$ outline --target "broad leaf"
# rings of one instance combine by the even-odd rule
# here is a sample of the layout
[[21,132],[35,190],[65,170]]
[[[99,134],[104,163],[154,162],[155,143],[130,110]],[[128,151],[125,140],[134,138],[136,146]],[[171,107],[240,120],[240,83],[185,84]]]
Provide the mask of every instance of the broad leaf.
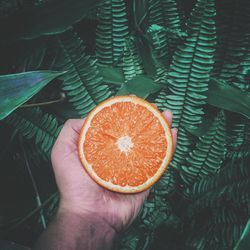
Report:
[[151,94],[156,92],[160,90],[161,88],[161,86],[157,84],[155,84],[151,78],[144,76],[140,75],[135,77],[129,81],[123,84],[122,86],[117,93],[118,96],[123,95],[128,95],[133,94],[140,97],[145,99],[146,98]]
[[249,118],[250,118],[250,94],[246,92],[244,92],[223,82],[224,81],[219,81],[213,78],[209,84],[209,86],[207,98],[207,103],[216,107],[224,109],[230,111],[234,112],[239,113]]
[[101,66],[97,69],[99,69],[100,74],[103,78],[104,82],[106,82],[108,84],[112,84],[116,86],[120,87],[124,82],[125,81],[124,76],[121,70],[113,67],[101,67]]
[[42,35],[52,35],[60,33],[69,29],[71,25],[82,19],[82,17],[86,15],[90,9],[102,0],[56,0],[54,1],[47,1],[47,2],[31,8],[26,9],[17,12],[5,19],[1,20],[1,24],[0,29],[2,39],[8,40],[23,39],[30,39],[38,37]]
[[147,37],[140,35],[140,36],[138,35],[136,40],[136,44],[140,57],[141,57],[144,70],[147,75],[152,76],[156,75],[157,69],[158,66],[159,68],[159,63],[152,52],[152,48],[150,44],[149,45],[149,40]]
[[32,72],[27,72],[0,76],[0,120],[1,120],[11,113],[14,110],[28,100],[39,91],[52,80],[65,72],[49,71],[34,71]]

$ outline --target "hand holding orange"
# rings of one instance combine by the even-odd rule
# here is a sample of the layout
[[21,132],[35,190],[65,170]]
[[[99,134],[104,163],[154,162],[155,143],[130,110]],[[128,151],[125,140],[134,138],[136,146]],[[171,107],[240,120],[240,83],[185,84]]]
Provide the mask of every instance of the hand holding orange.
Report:
[[166,169],[172,158],[174,146],[170,127],[163,115],[155,106],[142,99],[135,96],[121,96],[111,98],[98,105],[87,117],[83,125],[80,135],[78,147],[78,152],[82,163],[85,169],[95,182],[110,190],[123,193],[133,193],[140,192],[150,187],[159,179]]
[[[112,192],[96,183],[84,169],[78,155],[78,144],[79,140],[82,136],[83,119],[69,119],[64,125],[53,147],[51,158],[57,184],[60,194],[60,202],[58,212],[74,214],[78,216],[91,218],[92,217],[98,218],[114,228],[118,231],[120,231],[128,227],[138,214],[144,201],[149,193],[148,189],[142,192],[133,194],[121,194],[116,192]],[[165,110],[162,114],[167,123],[171,126],[172,120],[171,112]],[[174,147],[176,143],[176,129],[171,129]],[[134,125],[135,128],[137,124],[144,120],[145,121],[146,111]],[[128,146],[123,146],[122,149],[128,149]],[[124,121],[129,119],[128,117],[124,117]],[[109,124],[112,128],[113,123]],[[115,167],[119,168],[120,164]],[[153,105],[152,109],[156,109]],[[120,116],[124,115],[120,112]],[[145,155],[143,150],[143,156]]]

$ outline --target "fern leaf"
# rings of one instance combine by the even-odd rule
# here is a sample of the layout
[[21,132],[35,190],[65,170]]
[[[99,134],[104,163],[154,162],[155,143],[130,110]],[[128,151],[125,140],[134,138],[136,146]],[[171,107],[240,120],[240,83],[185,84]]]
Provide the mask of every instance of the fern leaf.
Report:
[[20,134],[27,139],[33,139],[35,142],[44,152],[49,154],[56,139],[61,129],[55,117],[46,113],[43,113],[40,108],[28,108],[30,109],[19,110],[13,113],[4,120],[8,124],[12,126],[17,129]]
[[96,32],[96,54],[98,59],[98,63],[103,66],[116,66],[119,64],[123,54],[125,43],[125,41],[128,36],[128,23],[125,4],[124,0],[105,0],[100,6],[97,13],[99,22]]
[[63,90],[66,91],[69,101],[81,117],[85,116],[100,102],[106,99],[110,96],[110,92],[107,85],[103,84],[103,79],[99,76],[99,72],[95,61],[85,54],[85,48],[81,40],[75,33],[71,31],[67,31],[58,37],[58,41],[60,48],[61,46],[62,53],[61,57],[56,64],[56,67],[60,69],[66,70],[68,72],[61,78],[64,80],[63,85]]
[[[174,55],[173,61],[170,67],[168,80],[170,89],[173,93],[173,96],[169,96],[169,105],[174,112],[175,122],[175,126],[186,125],[196,126],[200,123],[203,112],[202,107],[206,98],[205,93],[208,87],[208,83],[213,64],[213,57],[215,42],[215,24],[213,19],[215,14],[214,4],[213,0],[205,1],[207,0],[199,0],[193,11],[192,11],[190,19],[188,23],[189,31],[189,35],[184,45],[179,47]],[[170,101],[176,99],[177,101],[175,105]]]
[[135,77],[135,76],[143,74],[143,69],[141,59],[137,53],[135,52],[137,52],[134,39],[132,36],[131,38],[126,40],[126,44],[124,50],[124,52],[122,60],[122,67],[124,74],[125,80],[128,81]]
[[242,118],[237,118],[237,122],[232,123],[230,127],[229,137],[228,142],[227,155],[226,155],[229,159],[234,160],[242,158],[250,155],[250,122],[248,119]]
[[185,194],[193,199],[192,207],[202,208],[206,207],[217,207],[223,204],[225,205],[225,201],[237,204],[247,202],[250,198],[250,193],[245,191],[250,189],[250,169],[248,166],[250,160],[248,156],[243,159],[239,159],[238,161],[230,162],[225,166],[221,172],[214,176],[205,178],[200,181],[195,183],[192,187],[186,190]]
[[149,21],[149,24],[152,28],[152,25],[157,25],[162,28],[155,32],[151,32],[153,47],[158,58],[165,65],[169,65],[173,52],[177,45],[176,40],[177,40],[175,36],[171,36],[166,30],[171,30],[177,33],[181,31],[181,24],[180,15],[178,10],[176,0],[160,0],[154,1],[150,1]]
[[172,193],[175,189],[176,184],[175,181],[175,177],[173,171],[172,172],[170,168],[169,170],[165,172],[158,182],[154,185],[154,187],[151,192],[158,196],[163,196]]
[[162,201],[161,197],[157,196],[150,200],[147,200],[144,204],[143,210],[142,210],[140,218],[141,218],[143,223],[146,227],[146,228],[150,230],[154,230],[166,220],[170,214],[170,205],[167,203]]
[[[218,250],[225,249],[232,249],[235,244],[239,238],[243,229],[245,219],[245,215],[243,211],[239,208],[231,207],[219,207],[212,210],[211,214],[208,213],[203,215],[204,219],[203,220],[202,227],[196,218],[189,219],[197,222],[189,230],[189,234],[187,238],[186,245],[187,250],[191,248],[198,249],[214,249]],[[200,215],[198,213],[197,217]]]
[[238,70],[236,74],[234,76],[232,81],[232,85],[244,91],[249,91],[250,87],[249,81],[250,79],[250,34],[249,34],[246,40],[247,41],[247,45],[243,55],[242,57],[242,61],[237,66]]
[[205,135],[199,138],[199,140],[196,145],[194,150],[192,150],[186,160],[187,164],[181,168],[182,172],[181,173],[181,177],[186,185],[190,185],[203,178],[207,176],[211,175],[215,173],[219,170],[226,151],[226,136],[225,121],[225,117],[222,111],[214,120],[209,129]]
[[179,46],[174,54],[172,63],[169,70],[168,77],[168,86],[173,94],[167,96],[166,104],[167,108],[173,111],[173,125],[178,128],[179,139],[172,165],[177,168],[184,160],[191,145],[191,141],[185,129],[186,126],[195,127],[201,123],[203,112],[202,107],[205,103],[206,95],[205,93],[207,89],[214,61],[213,58],[215,43],[215,24],[214,20],[215,12],[214,0],[199,0],[191,13],[191,15],[187,25],[188,36],[185,41],[184,45]]
[[221,1],[219,4],[221,8],[221,14],[219,11],[217,20],[218,24],[218,42],[216,62],[215,67],[215,76],[218,76],[219,78],[230,82],[239,69],[240,62],[244,56],[246,48],[249,46],[249,23],[250,17],[249,13],[250,7],[249,2],[244,0],[233,0],[229,1]]

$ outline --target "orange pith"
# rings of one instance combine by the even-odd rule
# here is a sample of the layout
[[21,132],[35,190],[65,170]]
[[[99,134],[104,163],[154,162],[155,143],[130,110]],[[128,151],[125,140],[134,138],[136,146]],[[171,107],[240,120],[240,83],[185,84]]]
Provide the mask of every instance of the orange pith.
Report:
[[143,100],[134,96],[124,96],[111,98],[100,104],[89,114],[84,123],[81,133],[78,147],[80,159],[87,172],[98,183],[106,188],[114,191],[127,193],[140,192],[152,185],[158,180],[165,170],[171,159],[172,155],[172,140],[170,128],[161,113],[154,106]]

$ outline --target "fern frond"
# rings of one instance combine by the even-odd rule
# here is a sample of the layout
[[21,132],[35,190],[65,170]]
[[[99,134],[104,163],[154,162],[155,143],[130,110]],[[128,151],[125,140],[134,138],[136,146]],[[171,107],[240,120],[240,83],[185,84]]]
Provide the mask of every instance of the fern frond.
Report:
[[98,59],[98,63],[103,66],[117,66],[120,62],[123,54],[125,43],[126,38],[128,38],[128,22],[125,3],[124,0],[107,0],[100,4],[97,12],[99,23],[97,26],[96,35],[96,54]]
[[44,112],[39,108],[28,108],[30,109],[19,110],[14,112],[4,120],[8,124],[12,126],[17,129],[20,134],[27,139],[33,139],[35,142],[44,152],[49,154],[56,139],[61,129],[55,117]]
[[156,32],[150,32],[152,37],[153,48],[155,51],[155,53],[164,65],[169,65],[174,51],[177,45],[177,41],[176,36],[171,36],[171,33],[166,32],[166,30],[171,30],[177,33],[181,31],[181,24],[180,15],[178,10],[176,0],[157,0],[157,1],[151,0],[150,3],[149,20],[149,24],[152,28],[152,25],[158,25],[158,27],[163,27]]
[[232,85],[244,91],[249,91],[250,89],[250,49],[250,33],[247,40],[248,42],[248,46],[247,44],[246,49],[244,52],[244,57],[243,55],[242,60],[240,63],[238,67],[238,70],[232,82]]
[[156,98],[155,98],[154,102],[160,111],[161,109],[162,113],[163,111],[169,109],[167,103],[166,105],[166,100],[168,93],[169,95],[169,90],[164,86],[160,91]]
[[122,59],[122,67],[124,74],[125,80],[128,81],[135,77],[137,75],[143,74],[143,68],[142,64],[141,59],[137,53],[137,52],[134,39],[135,38],[131,37],[130,38],[126,40],[126,43],[124,49],[124,53]]
[[[201,118],[203,114],[202,107],[206,100],[205,92],[208,87],[208,83],[213,64],[213,57],[215,42],[215,24],[213,19],[215,14],[214,4],[213,0],[205,1],[207,0],[199,0],[191,15],[188,25],[189,29],[188,36],[184,45],[179,47],[174,55],[173,61],[170,67],[169,73],[168,75],[169,87],[173,94],[172,96],[169,96],[169,106],[174,112],[174,120],[175,126],[179,127],[181,125],[188,125],[195,126],[201,123]],[[171,100],[176,100],[175,104]]]
[[230,126],[229,138],[227,151],[227,155],[226,155],[229,159],[234,160],[238,159],[243,158],[250,155],[250,121],[247,119],[243,118],[239,119],[238,117],[238,121]]
[[239,208],[231,207],[218,207],[220,208],[213,209],[211,215],[205,213],[204,216],[206,221],[203,221],[202,226],[195,217],[190,220],[198,222],[189,229],[190,234],[189,235],[186,242],[187,248],[201,249],[212,249],[217,250],[226,249],[232,249],[235,244],[239,238],[243,229],[245,219],[245,215],[243,211]]
[[141,218],[143,223],[146,227],[146,228],[150,230],[154,230],[165,221],[170,213],[170,205],[167,203],[162,201],[161,197],[157,196],[153,196],[155,197],[151,200],[148,200],[144,203],[143,210],[142,210],[140,218]]
[[217,20],[218,24],[218,43],[216,60],[215,69],[215,75],[221,79],[231,82],[235,74],[238,72],[240,63],[246,51],[246,47],[249,47],[249,31],[250,27],[249,23],[250,19],[250,13],[249,15],[250,7],[249,2],[245,0],[232,0],[230,1],[221,1],[219,2],[221,12],[218,12],[218,16]]
[[211,175],[215,173],[219,170],[226,151],[226,138],[225,117],[223,112],[220,112],[214,120],[206,134],[200,137],[195,147],[195,149],[190,152],[186,160],[186,165],[181,167],[181,177],[183,181],[186,185],[191,185],[197,181],[207,176]]
[[166,105],[169,109],[173,111],[173,126],[178,127],[179,139],[174,158],[172,162],[173,166],[178,167],[184,160],[191,144],[190,138],[184,128],[187,126],[191,127],[195,127],[200,124],[204,113],[202,107],[205,103],[207,89],[214,61],[213,59],[216,35],[215,37],[215,24],[214,20],[215,12],[214,0],[199,0],[192,11],[190,18],[187,24],[187,30],[188,36],[185,41],[184,45],[179,46],[174,54],[172,63],[169,70],[167,82],[172,94],[167,96]]
[[145,230],[146,229],[142,226],[133,226],[123,234],[123,236],[120,241],[119,246],[118,246],[114,249],[121,250],[143,250],[150,249],[150,247],[153,241],[154,237],[154,232]]
[[205,178],[200,181],[195,183],[192,187],[186,190],[185,194],[193,199],[192,206],[193,208],[216,207],[223,205],[227,202],[238,204],[242,202],[247,202],[250,198],[250,193],[245,190],[249,190],[250,186],[250,168],[248,167],[250,160],[249,156],[245,158],[230,162],[225,166],[221,172],[214,176]]
[[163,196],[172,193],[175,189],[175,185],[176,185],[175,181],[175,177],[173,171],[172,172],[170,168],[169,170],[166,171],[160,179],[154,186],[154,188],[150,191],[153,193],[158,196]]
[[66,93],[69,101],[81,117],[85,116],[100,102],[106,99],[110,96],[110,92],[107,85],[103,84],[103,79],[99,76],[99,72],[95,61],[85,54],[85,47],[83,43],[79,37],[75,33],[71,31],[67,31],[58,37],[58,43],[62,51],[61,56],[58,60],[56,64],[56,68],[67,71],[67,73],[62,76],[63,81],[63,89]]

